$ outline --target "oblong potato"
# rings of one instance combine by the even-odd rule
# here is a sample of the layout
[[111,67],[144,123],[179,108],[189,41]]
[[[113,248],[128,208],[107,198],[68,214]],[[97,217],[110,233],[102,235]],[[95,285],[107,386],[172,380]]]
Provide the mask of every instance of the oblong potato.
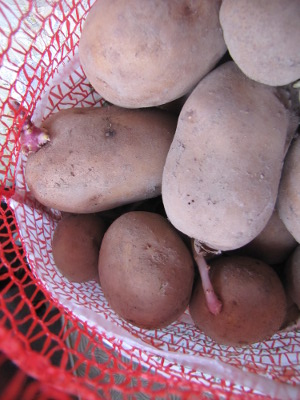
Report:
[[222,250],[232,250],[248,243],[261,232],[271,216],[275,205],[285,150],[290,117],[288,112],[277,96],[276,89],[250,80],[237,67],[234,62],[230,61],[222,65],[209,74],[199,83],[182,108],[174,138],[167,157],[163,173],[162,196],[167,215],[171,222],[177,229],[215,249]]
[[285,159],[278,193],[277,206],[278,212],[281,219],[290,233],[291,233],[297,242],[300,243],[300,161],[300,139],[299,137],[291,143]]
[[193,259],[187,247],[177,232],[167,219],[156,213],[141,211],[132,211],[124,214],[113,222],[105,233],[100,249],[98,269],[101,287],[112,309],[120,316],[134,325],[147,329],[152,329],[164,327],[176,320],[186,310],[192,291],[194,276]]
[[87,18],[83,27],[79,45],[79,54],[82,67],[92,85],[105,99],[114,104],[124,107],[136,108],[160,105],[181,97],[194,87],[202,77],[213,68],[226,51],[219,20],[220,0],[166,0],[162,1],[152,0],[102,0],[96,1]]
[[43,125],[50,135],[50,142],[35,153],[29,155],[25,172],[25,176],[28,187],[36,199],[46,206],[73,213],[86,213],[100,211],[116,207],[123,204],[153,197],[160,195],[163,166],[176,128],[177,118],[173,115],[158,109],[140,110],[130,110],[112,106],[97,108],[75,108],[61,111],[48,118]]

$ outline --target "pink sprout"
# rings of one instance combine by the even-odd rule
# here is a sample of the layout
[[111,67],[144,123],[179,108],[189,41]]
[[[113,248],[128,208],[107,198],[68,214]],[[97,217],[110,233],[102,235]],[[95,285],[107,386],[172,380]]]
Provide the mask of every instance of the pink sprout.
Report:
[[[22,152],[26,154],[30,152],[35,152],[38,150],[50,140],[50,138],[46,130],[46,129],[35,126],[32,122],[30,116],[27,116],[22,126],[20,136],[20,141]],[[24,110],[22,110],[18,102],[14,101],[13,104],[14,109],[19,112],[19,117],[24,118],[26,114]]]
[[221,312],[222,306],[222,302],[218,298],[215,292],[210,279],[209,272],[210,268],[205,259],[201,251],[201,247],[197,241],[193,239],[193,255],[195,260],[197,264],[202,283],[202,287],[204,291],[206,300],[207,306],[209,310],[212,314],[217,315]]

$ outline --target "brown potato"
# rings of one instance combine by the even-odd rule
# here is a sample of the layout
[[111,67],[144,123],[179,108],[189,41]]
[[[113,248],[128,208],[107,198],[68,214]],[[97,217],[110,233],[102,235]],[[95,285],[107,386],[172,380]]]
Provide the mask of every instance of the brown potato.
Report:
[[232,58],[245,74],[252,79],[262,83],[274,86],[280,86],[288,84],[300,78],[300,53],[299,49],[300,27],[300,5],[299,0],[274,0],[270,1],[256,0],[223,0],[220,10],[220,20],[226,44]]
[[189,97],[182,108],[174,138],[165,163],[162,184],[162,196],[167,215],[173,225],[188,236],[196,239],[217,250],[232,250],[247,244],[262,231],[272,214],[275,205],[285,151],[290,118],[290,114],[278,98],[276,89],[250,80],[241,72],[232,60],[220,66],[203,79]]
[[300,245],[298,245],[292,254],[289,258],[285,266],[284,273],[285,271],[285,283],[286,289],[288,294],[291,298],[297,305],[300,310]]
[[101,242],[106,228],[105,224],[100,215],[94,214],[90,214],[74,215],[70,214],[64,216],[59,222],[54,232],[52,243],[52,252],[55,265],[64,276],[71,281],[76,282],[85,282],[89,280],[99,280],[98,273],[98,259]]
[[199,280],[193,292],[189,308],[191,316],[197,327],[219,344],[241,346],[265,340],[269,338],[279,330],[285,320],[287,305],[285,293],[282,283],[273,269],[263,262],[249,257],[230,256],[222,256],[210,261],[210,278],[215,291],[222,304],[222,311],[214,316],[208,309],[201,283]]
[[241,253],[261,260],[268,264],[279,264],[285,262],[297,245],[297,242],[287,229],[282,221],[279,217],[277,210],[275,209],[267,224],[259,235],[246,245],[240,249]]
[[82,67],[93,87],[108,101],[116,105],[131,108],[147,107],[165,104],[182,96],[192,89],[204,75],[209,72],[223,55],[226,50],[219,21],[220,0],[166,0],[162,1],[152,0],[102,0],[96,2],[89,13],[84,25],[79,44],[79,54]]
[[287,155],[285,159],[278,193],[277,206],[279,215],[286,227],[298,243],[300,243],[300,161],[300,136],[294,140],[289,148]]
[[176,128],[177,119],[174,115],[158,109],[138,110],[122,109],[114,106],[97,108],[75,108],[61,111],[48,118],[43,125],[50,135],[50,142],[35,153],[29,154],[25,172],[26,183],[35,198],[44,205],[63,211],[74,213],[89,213],[110,209],[125,204],[153,197],[160,195],[163,166]]
[[192,257],[188,249],[174,228],[165,218],[158,214],[142,211],[134,211],[122,215],[110,225],[103,239],[99,256],[99,276],[102,289],[112,309],[120,316],[132,324],[145,329],[153,329],[167,326],[177,319],[186,309],[191,295],[194,276],[194,269]]

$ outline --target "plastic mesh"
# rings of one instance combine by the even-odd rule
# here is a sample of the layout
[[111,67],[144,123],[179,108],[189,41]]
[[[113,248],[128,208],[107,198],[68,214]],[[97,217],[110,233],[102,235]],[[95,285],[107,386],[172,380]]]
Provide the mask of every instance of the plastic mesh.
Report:
[[27,191],[24,179],[26,156],[21,153],[18,139],[25,116],[14,110],[13,102],[17,100],[37,125],[56,110],[72,107],[102,106],[104,101],[91,87],[80,66],[77,51],[82,25],[93,1],[26,1],[0,0],[0,47],[1,51],[0,76],[1,115],[0,128],[1,155],[0,160],[1,201],[0,216],[0,351],[0,370],[6,370],[7,358],[16,364],[13,378],[5,380],[1,372],[0,379],[6,388],[0,395],[9,399],[46,399],[50,398],[63,399],[79,396],[84,399],[115,398],[230,399],[259,398],[300,399],[300,332],[279,332],[268,341],[243,348],[220,346],[194,328],[187,311],[177,322],[164,329],[149,331],[136,328],[119,319],[109,307],[98,284],[93,281],[83,284],[70,283],[56,270],[51,251],[51,240],[55,227],[61,216],[57,210],[47,209],[36,202]]

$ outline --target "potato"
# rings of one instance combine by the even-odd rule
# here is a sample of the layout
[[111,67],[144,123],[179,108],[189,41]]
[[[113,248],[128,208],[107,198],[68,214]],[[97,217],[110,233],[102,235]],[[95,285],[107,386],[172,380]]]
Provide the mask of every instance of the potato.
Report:
[[147,329],[153,329],[167,326],[177,319],[186,309],[190,299],[194,277],[193,259],[188,249],[172,225],[161,215],[144,211],[133,211],[124,214],[112,223],[105,234],[101,245],[98,268],[101,287],[112,309],[121,317],[136,326]]
[[288,84],[300,78],[300,53],[299,49],[300,27],[300,4],[299,0],[274,0],[270,1],[256,0],[223,0],[220,10],[220,20],[226,44],[232,58],[245,74],[252,79],[262,83],[274,86],[280,86]]
[[287,332],[294,331],[298,330],[300,327],[300,310],[296,304],[290,299],[287,297],[288,301],[287,312],[285,319],[280,330],[281,331]]
[[297,305],[300,310],[300,245],[298,245],[292,254],[289,258],[285,266],[285,286],[288,294],[291,298]]
[[279,217],[277,210],[275,209],[271,217],[260,234],[245,246],[240,249],[241,253],[261,260],[268,264],[279,264],[285,262],[297,245],[296,241],[286,228],[284,224]]
[[230,256],[222,256],[210,261],[210,276],[212,284],[217,295],[223,304],[221,312],[217,315],[212,314],[208,309],[200,280],[195,286],[189,308],[192,319],[198,328],[219,344],[238,346],[247,345],[267,339],[277,332],[285,320],[287,305],[285,293],[283,285],[274,270],[262,261],[250,257]]
[[52,244],[52,254],[56,266],[63,275],[71,281],[78,282],[84,282],[90,280],[99,280],[98,273],[98,259],[101,242],[106,229],[105,223],[99,214],[87,214],[77,215],[70,214],[64,216],[58,223],[53,235]]
[[150,198],[160,195],[163,166],[176,128],[177,118],[173,115],[158,109],[140,110],[129,110],[111,106],[98,108],[76,108],[60,111],[47,119],[43,125],[50,135],[50,142],[35,153],[29,155],[25,172],[25,178],[29,189],[37,200],[46,206],[72,213],[88,213],[101,211],[139,200]]
[[290,118],[289,113],[278,98],[276,89],[250,80],[240,71],[234,62],[230,61],[221,65],[202,80],[195,89],[185,103],[180,113],[176,132],[166,159],[162,182],[162,196],[167,215],[173,225],[188,236],[196,239],[214,249],[221,250],[232,250],[247,244],[262,231],[272,214],[275,205],[286,146],[287,132]]
[[220,0],[167,0],[163,1],[153,0],[98,0],[91,9],[83,27],[79,45],[79,54],[82,67],[87,77],[98,93],[111,103],[124,107],[135,108],[155,106],[170,102],[182,96],[192,89],[204,75],[209,72],[223,55],[226,50],[219,21]]
[[298,243],[300,243],[300,162],[299,164],[300,156],[300,137],[294,140],[289,148],[284,164],[279,189],[277,203],[277,207],[279,215],[286,227]]

